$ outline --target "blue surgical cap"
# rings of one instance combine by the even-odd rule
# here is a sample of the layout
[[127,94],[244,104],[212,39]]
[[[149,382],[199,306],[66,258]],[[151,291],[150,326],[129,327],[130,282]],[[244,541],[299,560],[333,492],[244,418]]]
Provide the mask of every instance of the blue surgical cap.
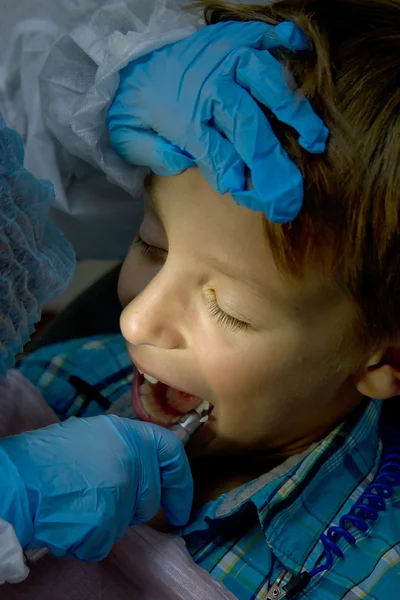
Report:
[[50,182],[40,181],[23,167],[24,151],[22,139],[17,132],[7,127],[0,113],[0,376],[6,374],[7,368],[14,366],[14,356],[21,351],[34,329],[34,325],[40,318],[43,304],[61,292],[70,282],[75,267],[75,258],[73,249],[61,232],[48,219],[48,209],[54,197],[54,191]]

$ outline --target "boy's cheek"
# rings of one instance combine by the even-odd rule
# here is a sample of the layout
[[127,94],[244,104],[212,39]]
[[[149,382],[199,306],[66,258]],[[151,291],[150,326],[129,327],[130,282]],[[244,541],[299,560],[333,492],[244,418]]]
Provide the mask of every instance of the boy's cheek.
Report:
[[297,333],[280,332],[258,346],[255,340],[238,352],[215,343],[206,345],[209,351],[198,355],[199,362],[206,386],[212,395],[209,399],[214,402],[213,416],[215,421],[210,424],[210,428],[217,440],[213,442],[213,448],[252,447],[276,444],[278,437],[288,435],[297,428],[297,423],[304,415],[304,410],[311,410],[311,399],[323,391],[326,369],[327,356],[316,353],[310,348],[301,352],[301,341]]
[[270,415],[277,410],[273,403],[284,398],[288,380],[288,363],[280,355],[279,349],[275,352],[266,352],[264,347],[264,360],[257,355],[257,351],[251,355],[247,352],[232,355],[216,352],[204,354],[202,368],[208,387],[213,395],[209,400],[214,400],[214,407],[215,427],[220,435],[228,436],[232,440],[236,438],[244,440],[248,437],[253,439],[255,431],[260,430],[260,436],[264,436],[266,425]]
[[251,338],[236,345],[225,344],[219,339],[207,340],[207,344],[197,354],[198,363],[204,379],[217,400],[232,399],[230,403],[231,408],[239,403],[236,399],[240,398],[241,405],[244,398],[247,405],[251,405],[254,398],[264,394],[271,386],[275,389],[280,386],[288,384],[288,373],[292,372],[293,367],[297,362],[298,351],[296,340],[290,340],[288,335],[272,335],[270,340]]

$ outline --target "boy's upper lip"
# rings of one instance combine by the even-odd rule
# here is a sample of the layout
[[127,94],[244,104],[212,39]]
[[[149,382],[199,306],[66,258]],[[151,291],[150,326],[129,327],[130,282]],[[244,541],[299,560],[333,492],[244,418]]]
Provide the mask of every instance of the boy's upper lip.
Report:
[[150,376],[155,378],[156,379],[161,383],[176,390],[176,391],[198,397],[197,395],[177,387],[170,382],[158,377],[159,376],[153,373],[155,372],[149,371],[144,368],[135,360],[134,361],[131,355],[130,356],[132,362],[136,368]]

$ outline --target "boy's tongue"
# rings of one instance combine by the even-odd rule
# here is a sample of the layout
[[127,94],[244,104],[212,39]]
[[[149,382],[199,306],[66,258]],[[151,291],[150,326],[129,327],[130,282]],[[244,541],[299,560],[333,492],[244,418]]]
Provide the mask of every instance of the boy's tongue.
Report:
[[152,393],[153,399],[159,406],[159,407],[167,412],[170,411],[176,411],[180,416],[195,408],[200,403],[200,399],[195,396],[179,391],[160,382],[153,385],[149,384]]
[[134,385],[132,396],[134,409],[138,417],[142,420],[146,420],[161,425],[169,425],[177,421],[180,417],[198,406],[201,401],[197,396],[192,395],[179,391],[160,382],[153,384],[149,383],[141,374],[137,373],[135,375],[136,385]]

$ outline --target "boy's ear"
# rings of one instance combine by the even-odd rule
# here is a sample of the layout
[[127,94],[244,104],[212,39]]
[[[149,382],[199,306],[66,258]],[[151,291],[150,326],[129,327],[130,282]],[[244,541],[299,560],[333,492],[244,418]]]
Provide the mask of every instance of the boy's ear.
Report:
[[391,346],[383,348],[373,356],[371,358],[362,370],[357,373],[354,378],[357,389],[365,396],[377,399],[386,399],[391,398],[400,394],[400,334]]

